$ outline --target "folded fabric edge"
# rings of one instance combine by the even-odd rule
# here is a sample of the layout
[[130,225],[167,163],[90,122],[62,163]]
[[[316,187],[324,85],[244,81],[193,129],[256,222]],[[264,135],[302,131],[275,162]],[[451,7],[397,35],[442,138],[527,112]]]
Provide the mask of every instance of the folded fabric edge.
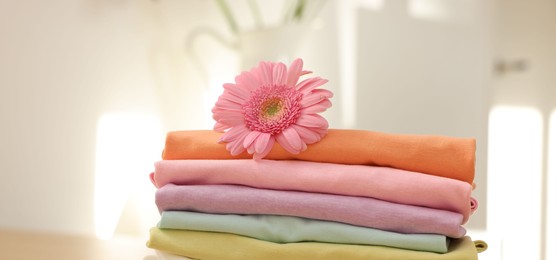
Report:
[[[373,246],[381,246],[418,251],[441,253],[446,253],[451,239],[445,235],[439,234],[407,234],[373,228],[322,220],[291,216],[271,215],[215,214],[190,211],[163,211],[161,218],[156,227],[160,229],[186,230],[234,234],[264,241],[281,244],[307,242],[317,242],[339,244],[366,245]],[[315,234],[315,225],[319,225],[319,230],[324,229],[338,237],[330,237],[325,233],[316,238],[292,241],[293,237],[291,231],[285,236],[281,231],[287,230],[283,224],[277,231],[266,230],[262,233],[257,234],[252,230],[237,233],[235,228],[228,228],[222,229],[211,225],[211,224],[225,221],[232,223],[250,223],[250,227],[264,227],[272,223],[278,223],[285,221],[289,221],[293,228],[307,229],[304,227],[309,227],[313,226],[313,231],[309,228],[308,234]],[[364,232],[369,232],[373,238],[361,236]],[[282,239],[278,238],[282,236],[266,236],[271,233],[276,235],[283,234]],[[355,231],[354,236],[350,236],[349,232]],[[188,216],[190,221],[185,221]],[[444,238],[442,243],[440,238]],[[207,221],[199,219],[208,219]]]

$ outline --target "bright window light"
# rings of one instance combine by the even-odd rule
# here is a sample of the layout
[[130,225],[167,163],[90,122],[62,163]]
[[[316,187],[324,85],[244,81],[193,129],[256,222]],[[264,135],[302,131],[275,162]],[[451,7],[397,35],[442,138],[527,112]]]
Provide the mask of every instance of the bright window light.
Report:
[[365,8],[370,10],[379,11],[383,8],[384,4],[384,0],[358,0],[357,3],[359,7]]
[[[449,16],[448,10],[446,10],[446,0],[439,1],[437,0],[410,0],[408,3],[408,11],[411,15],[413,17],[427,19],[446,20]],[[453,6],[453,1],[451,2]]]
[[547,214],[546,218],[547,222],[546,237],[545,245],[547,245],[546,250],[546,259],[556,259],[556,248],[554,248],[556,241],[556,191],[554,190],[556,187],[556,110],[553,110],[551,114],[549,123],[548,164],[548,169],[547,190]]
[[[109,114],[101,117],[97,127],[97,141],[94,204],[94,216],[96,236],[101,239],[110,239],[113,235],[123,210],[130,196],[136,188],[144,186],[144,182],[148,182],[148,174],[153,168],[153,163],[160,158],[163,142],[159,122],[154,117],[131,114]],[[151,201],[146,203],[155,203]]]
[[541,219],[541,208],[542,152],[543,121],[540,112],[532,108],[501,106],[492,109],[489,116],[488,151],[488,188],[487,229],[489,233],[497,235],[500,240],[502,259],[508,260],[515,259],[540,259]]
[[357,48],[355,41],[356,27],[356,6],[352,0],[343,2],[338,6],[339,26],[339,40],[340,64],[339,68],[341,75],[341,98],[340,102],[342,115],[342,126],[346,128],[353,128],[356,123],[356,80],[355,70],[356,62],[356,56],[355,51]]

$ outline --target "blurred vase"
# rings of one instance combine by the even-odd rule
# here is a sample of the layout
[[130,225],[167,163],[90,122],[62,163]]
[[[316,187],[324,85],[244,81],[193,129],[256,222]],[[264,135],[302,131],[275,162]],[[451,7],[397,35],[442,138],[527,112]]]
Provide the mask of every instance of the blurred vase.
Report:
[[290,25],[280,26],[255,30],[243,32],[238,35],[235,47],[239,55],[240,63],[240,69],[245,70],[249,69],[257,65],[261,61],[285,62],[288,66],[289,63],[299,56],[299,52],[305,41],[306,37],[310,32],[310,26],[303,24],[292,24]]
[[261,61],[279,61],[288,64],[299,56],[299,52],[308,35],[312,30],[310,25],[306,24],[287,24],[289,25],[275,26],[266,28],[243,31],[235,35],[232,39],[228,39],[217,31],[211,28],[205,27],[198,28],[189,35],[187,44],[189,53],[198,64],[202,70],[204,70],[203,74],[208,75],[207,70],[208,65],[203,57],[199,57],[195,47],[195,42],[202,36],[208,36],[225,47],[230,49],[237,53],[239,61],[239,68],[241,71],[250,69],[255,66]]

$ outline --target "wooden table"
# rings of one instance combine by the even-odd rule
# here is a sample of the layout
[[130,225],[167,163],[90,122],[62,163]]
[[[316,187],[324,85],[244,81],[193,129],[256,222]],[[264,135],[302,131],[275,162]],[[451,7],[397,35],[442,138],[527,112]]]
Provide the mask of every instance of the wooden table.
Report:
[[102,240],[91,237],[73,235],[49,233],[43,233],[27,231],[0,230],[0,259],[4,260],[28,260],[32,259],[51,260],[134,260],[157,260],[158,258],[155,251],[146,247],[146,239],[134,237],[118,237],[108,240]]

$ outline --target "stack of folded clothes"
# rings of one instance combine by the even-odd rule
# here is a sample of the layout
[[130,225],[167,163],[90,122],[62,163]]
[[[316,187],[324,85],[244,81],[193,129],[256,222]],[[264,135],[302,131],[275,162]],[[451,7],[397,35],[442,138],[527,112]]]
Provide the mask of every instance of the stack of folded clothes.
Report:
[[310,145],[307,150],[299,154],[290,154],[276,144],[264,160],[252,160],[247,152],[234,157],[217,141],[221,134],[213,131],[177,131],[168,133],[162,160],[156,163],[151,179],[157,188],[156,203],[162,215],[158,227],[152,229],[148,247],[196,259],[477,259],[477,249],[463,227],[478,204],[471,196],[474,175],[475,139],[435,136],[390,134],[358,130],[330,130],[320,142]]
[[477,207],[477,203],[472,197],[475,161],[475,139],[438,136],[391,134],[359,130],[329,130],[327,120],[318,114],[331,106],[332,92],[318,87],[328,82],[318,76],[298,82],[300,77],[311,72],[303,70],[302,61],[297,58],[288,69],[284,63],[264,62],[236,77],[235,84],[224,84],[224,91],[212,111],[216,123],[213,130],[168,132],[162,160],[155,163],[155,171],[151,175],[152,182],[158,188],[155,196],[161,219],[157,227],[153,228],[147,245],[156,250],[196,259],[400,259],[477,259],[478,246],[467,236],[463,227]]

